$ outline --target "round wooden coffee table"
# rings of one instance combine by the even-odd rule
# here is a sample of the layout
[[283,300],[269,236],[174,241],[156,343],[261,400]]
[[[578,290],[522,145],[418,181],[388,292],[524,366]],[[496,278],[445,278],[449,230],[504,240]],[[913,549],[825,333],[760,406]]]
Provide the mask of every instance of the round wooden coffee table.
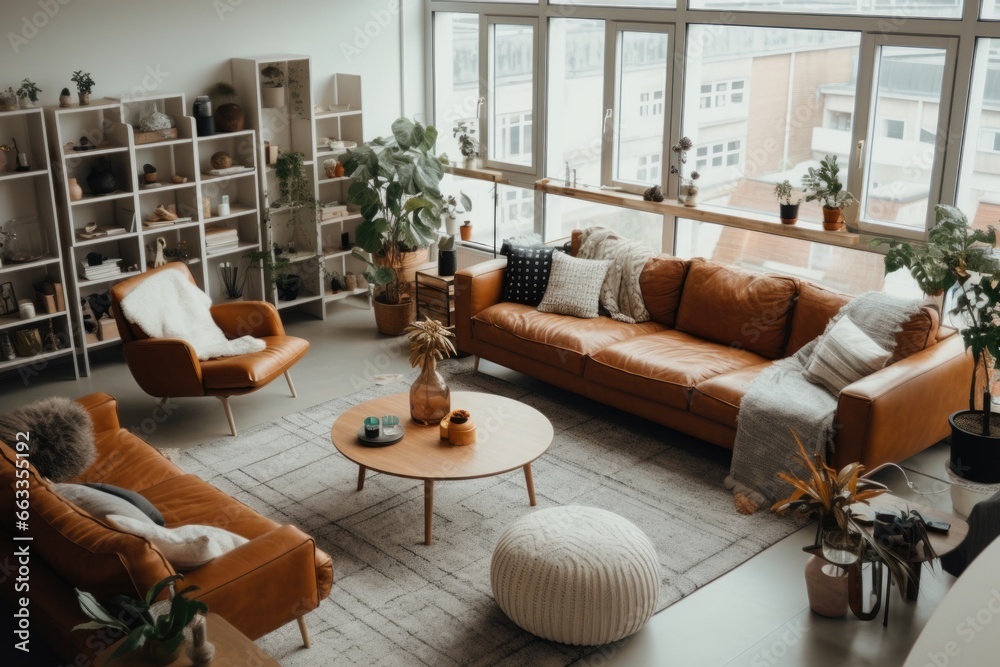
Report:
[[[363,490],[367,469],[390,475],[424,481],[425,545],[432,544],[433,490],[435,481],[474,479],[495,476],[520,468],[524,471],[530,505],[536,505],[531,464],[547,450],[553,438],[553,428],[547,418],[532,407],[505,397],[472,392],[452,392],[451,398],[452,409],[468,409],[477,427],[477,443],[465,446],[454,446],[440,438],[439,425],[422,426],[409,419],[409,393],[402,393],[371,400],[347,410],[335,422],[331,431],[332,443],[345,457],[359,465],[357,491]],[[383,447],[367,447],[358,440],[358,432],[366,416],[397,415],[406,433],[397,444]]]

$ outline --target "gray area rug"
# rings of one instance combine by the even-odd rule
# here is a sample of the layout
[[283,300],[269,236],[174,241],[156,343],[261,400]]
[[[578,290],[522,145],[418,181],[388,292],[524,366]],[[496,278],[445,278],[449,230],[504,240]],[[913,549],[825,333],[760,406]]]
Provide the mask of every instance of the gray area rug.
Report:
[[[566,665],[595,650],[542,641],[512,624],[492,601],[489,572],[492,549],[503,531],[513,520],[531,511],[521,470],[492,478],[435,484],[434,545],[423,546],[423,482],[369,472],[364,491],[356,492],[357,466],[336,452],[329,439],[334,418],[348,408],[373,397],[407,391],[412,380],[408,378],[315,406],[241,434],[178,452],[173,458],[182,469],[200,476],[274,521],[299,525],[334,559],[335,583],[331,596],[307,617],[313,648],[303,650],[295,623],[260,639],[259,644],[286,667],[357,665]],[[733,511],[731,496],[723,485],[727,467],[670,445],[673,431],[643,423],[633,430],[624,419],[613,422],[587,412],[591,404],[544,395],[483,374],[471,375],[471,359],[446,361],[441,368],[453,390],[479,391],[511,397],[535,407],[549,418],[556,430],[553,445],[533,466],[538,508],[575,504],[599,507],[624,516],[646,532],[656,546],[661,565],[660,609],[672,604],[793,532],[797,525],[764,512],[747,518]]]

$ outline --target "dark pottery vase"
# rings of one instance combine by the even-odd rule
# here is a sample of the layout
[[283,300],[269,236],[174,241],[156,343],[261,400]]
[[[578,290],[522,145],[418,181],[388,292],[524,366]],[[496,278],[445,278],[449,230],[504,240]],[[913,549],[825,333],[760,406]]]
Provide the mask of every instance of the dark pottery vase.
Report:
[[[949,418],[951,429],[951,469],[954,474],[969,481],[985,484],[993,484],[1000,483],[1000,437],[981,434],[978,430],[974,431],[961,422],[967,420],[978,427],[982,417],[981,413],[964,410],[952,414]],[[1000,414],[991,414],[991,423],[995,430],[1000,420]]]
[[301,288],[302,282],[301,278],[295,274],[285,276],[276,281],[276,287],[279,301],[290,301],[295,300],[298,296]]
[[87,183],[91,193],[96,196],[106,195],[115,192],[118,187],[117,180],[111,168],[109,167],[101,168],[96,165],[92,165],[90,174],[87,177]]
[[438,259],[438,272],[439,276],[453,276],[457,269],[457,250],[439,250]]
[[215,128],[222,132],[237,132],[243,130],[245,125],[245,116],[241,107],[234,103],[227,103],[219,106],[215,112]]

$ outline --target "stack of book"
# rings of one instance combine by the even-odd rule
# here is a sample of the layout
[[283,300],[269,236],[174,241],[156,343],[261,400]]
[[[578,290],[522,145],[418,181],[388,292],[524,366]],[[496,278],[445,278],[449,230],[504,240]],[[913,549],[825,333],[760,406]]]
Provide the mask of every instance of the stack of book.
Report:
[[101,265],[90,266],[85,260],[80,263],[81,269],[79,275],[87,281],[111,279],[122,273],[121,269],[117,264],[122,260],[118,258],[105,259]]
[[224,227],[218,228],[210,228],[205,230],[206,248],[207,254],[211,255],[239,248],[239,237],[236,229]]

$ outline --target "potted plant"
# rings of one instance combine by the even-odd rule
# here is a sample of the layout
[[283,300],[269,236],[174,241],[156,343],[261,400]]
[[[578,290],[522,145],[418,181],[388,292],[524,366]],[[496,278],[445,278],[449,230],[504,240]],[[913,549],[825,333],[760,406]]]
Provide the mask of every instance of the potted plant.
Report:
[[451,411],[450,398],[450,391],[442,376],[436,370],[437,362],[456,353],[455,348],[451,340],[455,335],[435,319],[415,322],[407,327],[409,343],[409,360],[412,368],[420,367],[421,372],[409,391],[411,419],[420,424],[427,425],[437,424]]
[[21,85],[17,91],[17,97],[22,100],[22,105],[26,108],[34,107],[38,101],[38,93],[43,92],[34,82],[27,78],[22,80]]
[[217,99],[223,99],[227,101],[217,105],[214,115],[216,129],[223,132],[235,132],[243,130],[245,125],[245,116],[241,107],[235,103],[236,89],[229,83],[222,81],[216,83],[211,92],[211,96]]
[[433,153],[438,134],[437,129],[400,117],[392,125],[393,136],[375,139],[343,154],[340,159],[352,181],[348,191],[348,203],[358,207],[363,220],[357,227],[354,255],[367,264],[366,279],[375,291],[374,307],[378,331],[390,335],[400,335],[415,318],[415,304],[409,297],[409,278],[404,272],[405,267],[425,261],[426,251],[414,258],[413,252],[427,247],[437,236],[444,199],[438,187],[444,174],[443,164]]
[[[885,270],[887,274],[903,268],[908,269],[922,291],[929,296],[939,296],[954,288],[957,292],[953,311],[967,349],[971,351],[974,364],[970,387],[969,408],[951,415],[951,471],[959,477],[986,485],[1000,483],[1000,416],[991,412],[990,370],[1000,366],[1000,261],[992,254],[998,232],[992,225],[986,230],[973,229],[964,213],[953,206],[939,205],[935,208],[936,224],[930,231],[926,244],[875,238],[873,245],[889,244],[889,250],[885,258]],[[982,387],[982,409],[976,410],[977,387]]]
[[827,154],[821,162],[819,169],[811,167],[801,181],[806,192],[805,202],[810,202],[818,200],[823,203],[823,228],[828,231],[839,231],[843,229],[845,224],[842,210],[855,202],[854,196],[845,189],[840,179],[840,169],[836,156]]
[[275,246],[273,252],[265,249],[248,252],[241,256],[248,261],[248,269],[263,270],[266,282],[274,287],[279,301],[292,301],[298,298],[302,284],[301,276],[287,271],[291,263],[288,257]]
[[0,111],[7,111],[16,110],[18,107],[18,98],[12,86],[5,89],[0,89]]
[[[293,151],[280,153],[275,163],[275,174],[277,178],[280,197],[270,204],[272,209],[288,210],[288,225],[290,232],[290,243],[294,245],[296,235],[299,230],[300,215],[307,211],[311,211],[312,215],[316,215],[317,203],[313,194],[313,187],[305,167],[305,156],[302,152]],[[289,252],[294,252],[290,247]]]
[[80,106],[90,105],[90,95],[95,84],[89,73],[78,70],[73,73],[71,79],[76,85],[78,93],[78,98]]
[[59,101],[59,106],[62,108],[66,108],[71,106],[71,101],[70,92],[68,88],[64,87],[60,92]]
[[207,605],[203,602],[183,597],[199,588],[195,585],[172,594],[168,604],[155,602],[164,589],[183,579],[183,575],[173,575],[154,585],[143,598],[138,600],[124,595],[115,596],[108,601],[108,606],[101,605],[92,594],[76,589],[80,609],[91,621],[77,625],[72,630],[93,630],[111,628],[126,634],[125,641],[110,655],[109,662],[134,651],[144,649],[147,658],[152,664],[165,665],[173,663],[177,658],[185,638],[184,630],[199,613],[207,613]]
[[461,191],[457,200],[453,195],[449,195],[444,201],[444,205],[442,209],[442,220],[445,229],[445,233],[449,235],[459,234],[457,214],[471,211],[472,205],[471,198]]
[[828,465],[820,452],[809,456],[798,436],[793,434],[798,450],[797,463],[805,474],[779,473],[778,477],[792,486],[794,490],[788,497],[778,501],[771,508],[776,514],[817,520],[816,542],[802,550],[813,555],[806,567],[806,579],[811,609],[823,615],[841,616],[847,613],[847,578],[843,572],[832,571],[826,564],[842,568],[861,562],[880,562],[885,564],[902,591],[913,575],[908,555],[899,553],[864,529],[855,511],[857,504],[868,505],[871,499],[888,491],[884,485],[861,476],[864,466],[859,463],[850,463],[838,472]]
[[478,145],[478,141],[473,137],[475,130],[469,127],[467,123],[463,121],[456,124],[453,130],[453,137],[457,139],[459,143],[459,149],[464,158],[466,168],[474,168],[476,161],[479,156]]
[[285,87],[284,89],[285,76],[284,71],[279,67],[277,63],[272,63],[265,66],[261,71],[261,75],[264,80],[264,84],[261,88],[261,106],[265,108],[280,108],[285,106]]
[[[671,150],[676,156],[676,163],[671,165],[670,169],[670,173],[678,177],[678,203],[686,203],[688,193],[688,189],[700,175],[696,172],[692,174],[692,178],[687,180],[684,176],[684,166],[687,162],[687,152],[693,149],[693,142],[689,137],[683,136],[678,143],[672,145]],[[697,198],[697,189],[695,195]]]
[[779,204],[779,218],[783,224],[793,225],[797,222],[799,207],[802,201],[802,197],[798,197],[793,204],[793,188],[789,180],[785,180],[776,184],[774,188],[773,193]]
[[473,228],[471,220],[465,220],[460,228],[460,236],[463,241],[470,241],[472,238]]

